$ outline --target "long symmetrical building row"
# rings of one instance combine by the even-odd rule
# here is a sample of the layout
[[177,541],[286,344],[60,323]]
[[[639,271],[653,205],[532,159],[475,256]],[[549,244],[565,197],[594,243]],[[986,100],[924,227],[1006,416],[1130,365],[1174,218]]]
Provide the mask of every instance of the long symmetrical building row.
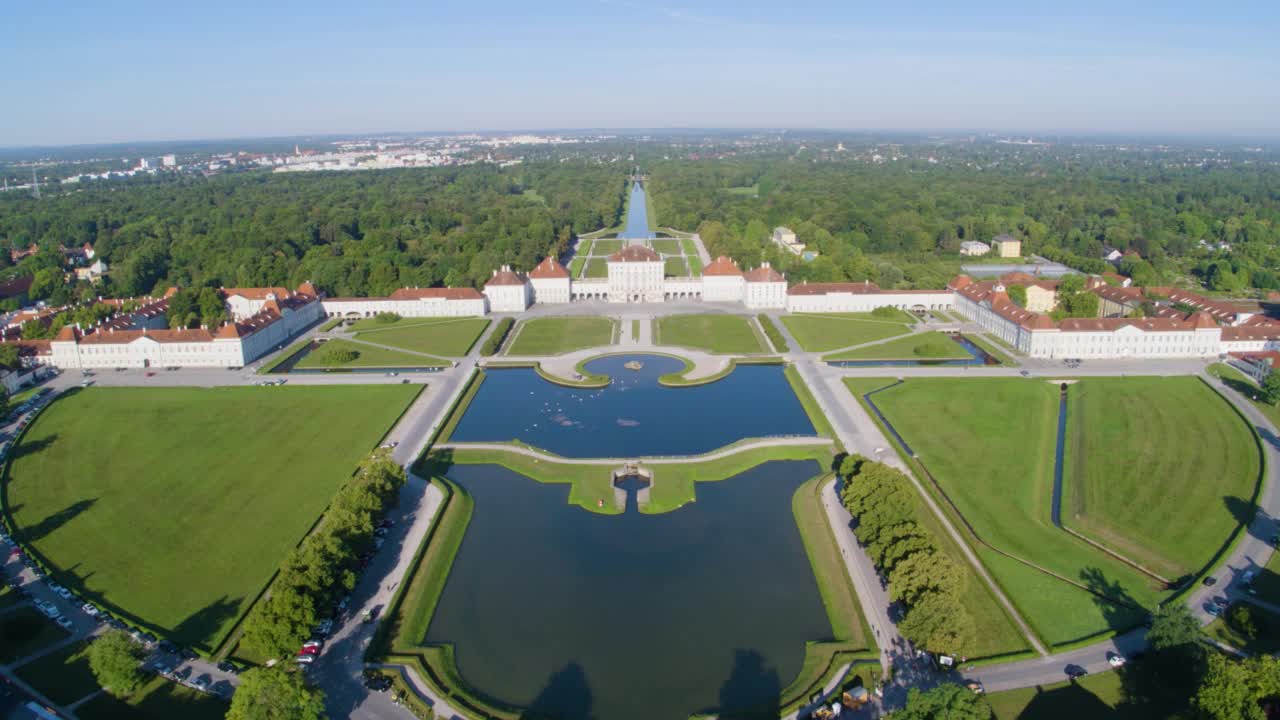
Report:
[[[674,298],[740,304],[750,309],[810,313],[866,312],[887,306],[912,311],[948,310],[963,316],[1025,354],[1039,358],[1169,358],[1280,350],[1280,324],[1253,308],[1240,307],[1176,289],[1128,287],[1124,279],[1091,277],[1085,288],[1099,297],[1099,317],[1052,319],[1060,282],[1014,272],[995,280],[978,281],[961,274],[941,290],[885,290],[870,282],[791,284],[767,263],[744,272],[730,258],[720,257],[705,267],[700,277],[665,277],[662,257],[645,245],[633,244],[610,256],[606,278],[574,280],[563,266],[550,256],[526,274],[505,266],[495,271],[481,292],[471,288],[402,288],[385,297],[324,297],[308,282],[296,288],[226,288],[221,291],[230,321],[216,328],[168,328],[165,317],[171,290],[163,298],[147,298],[135,303],[104,301],[119,305],[121,313],[91,328],[64,326],[52,340],[3,340],[18,345],[25,363],[63,368],[164,367],[241,367],[280,347],[323,318],[365,318],[388,312],[404,317],[482,317],[492,312],[519,313],[536,303],[555,304],[592,300],[614,303],[660,302]],[[1022,287],[1018,303],[1010,298],[1009,287]]]

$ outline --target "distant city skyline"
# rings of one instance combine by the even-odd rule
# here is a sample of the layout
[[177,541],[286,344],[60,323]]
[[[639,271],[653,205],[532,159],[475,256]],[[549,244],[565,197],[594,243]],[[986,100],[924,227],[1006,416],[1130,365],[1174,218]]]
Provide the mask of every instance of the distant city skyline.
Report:
[[157,3],[11,6],[0,36],[9,58],[0,86],[7,108],[0,116],[0,147],[312,135],[607,128],[804,128],[917,131],[963,129],[1046,134],[1280,138],[1280,56],[1271,37],[1280,23],[1280,4],[1248,1],[1224,6],[1171,2],[1078,2],[1045,10],[1006,0],[962,7],[933,1],[908,10],[813,3],[703,2],[681,5],[625,0],[573,0],[537,7],[521,4],[324,3],[287,9],[242,2],[195,5]]

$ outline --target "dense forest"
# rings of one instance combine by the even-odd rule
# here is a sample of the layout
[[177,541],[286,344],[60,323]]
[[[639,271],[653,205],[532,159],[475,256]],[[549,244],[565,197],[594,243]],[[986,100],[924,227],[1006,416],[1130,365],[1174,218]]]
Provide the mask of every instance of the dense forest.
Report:
[[[537,163],[502,169],[487,164],[450,168],[349,173],[283,174],[259,173],[102,183],[37,199],[14,193],[0,199],[0,248],[24,248],[35,242],[44,250],[9,273],[50,274],[60,262],[56,247],[90,243],[111,268],[106,285],[89,291],[124,297],[151,293],[171,285],[190,287],[288,285],[308,280],[332,295],[381,295],[401,286],[479,285],[503,262],[527,269],[549,253],[563,252],[575,234],[614,225],[621,214],[626,178],[618,169],[583,163]],[[56,283],[37,282],[31,294],[37,298],[84,293],[88,289],[55,287]]]
[[[696,162],[657,162],[648,168],[650,193],[659,224],[699,230],[712,254],[727,254],[750,266],[769,258],[797,281],[872,280],[887,286],[939,286],[959,269],[959,243],[1009,233],[1024,240],[1024,253],[1036,253],[1092,273],[1104,270],[1103,247],[1137,251],[1143,260],[1129,260],[1127,269],[1143,284],[1199,281],[1212,290],[1237,293],[1249,288],[1280,289],[1280,168],[1263,163],[1208,167],[1173,167],[1120,162],[1106,156],[1088,161],[935,166],[924,160],[881,164],[862,162],[817,162],[793,155]],[[822,256],[808,264],[771,246],[767,237],[776,225],[786,225]]]

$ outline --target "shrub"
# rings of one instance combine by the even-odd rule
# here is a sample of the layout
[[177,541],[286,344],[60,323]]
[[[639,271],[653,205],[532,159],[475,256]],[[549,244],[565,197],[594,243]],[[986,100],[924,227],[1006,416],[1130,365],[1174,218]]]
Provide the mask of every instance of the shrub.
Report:
[[353,349],[338,347],[331,347],[325,349],[320,356],[320,361],[326,365],[344,365],[355,361],[359,357],[360,353]]
[[947,356],[952,351],[948,341],[934,340],[917,345],[912,352],[918,356],[928,358],[938,358]]
[[390,312],[381,312],[376,315],[374,319],[376,324],[390,324],[395,323],[401,320],[401,316],[396,313]]
[[900,319],[898,310],[892,307],[885,306],[875,308],[870,312],[873,317],[885,319]]
[[510,331],[514,323],[512,318],[508,317],[500,320],[494,330],[482,346],[481,353],[486,356],[491,356],[497,353]]
[[1236,604],[1227,616],[1227,623],[1234,629],[1250,639],[1255,639],[1259,636],[1259,631],[1255,616],[1250,607],[1244,604]]
[[773,319],[766,314],[760,313],[757,318],[762,328],[777,352],[789,352],[789,347],[785,339],[774,323]]

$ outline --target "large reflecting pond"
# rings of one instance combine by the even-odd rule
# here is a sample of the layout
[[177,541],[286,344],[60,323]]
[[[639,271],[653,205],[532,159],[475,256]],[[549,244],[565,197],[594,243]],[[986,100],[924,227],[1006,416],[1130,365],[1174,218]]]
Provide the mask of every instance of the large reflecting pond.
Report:
[[425,640],[434,643],[454,643],[460,673],[473,687],[499,700],[546,715],[567,718],[680,720],[697,711],[742,709],[773,701],[800,670],[806,641],[830,638],[831,631],[791,509],[791,498],[799,485],[822,470],[814,461],[771,462],[720,482],[698,484],[697,501],[666,515],[641,515],[631,507],[624,515],[598,515],[567,504],[568,486],[541,484],[495,465],[455,466],[447,473],[475,498],[475,510]]
[[[573,389],[544,380],[531,368],[487,370],[487,377],[450,439],[458,441],[521,441],[566,457],[624,457],[701,454],[745,438],[778,435],[812,435],[816,432],[784,375],[782,366],[744,365],[723,379],[701,386],[673,388],[658,385],[658,376],[680,370],[684,365],[674,358],[651,355],[630,355],[601,358],[586,364],[587,371],[610,375],[614,380],[603,389]],[[636,372],[623,367],[630,360],[641,360],[645,366]]]

